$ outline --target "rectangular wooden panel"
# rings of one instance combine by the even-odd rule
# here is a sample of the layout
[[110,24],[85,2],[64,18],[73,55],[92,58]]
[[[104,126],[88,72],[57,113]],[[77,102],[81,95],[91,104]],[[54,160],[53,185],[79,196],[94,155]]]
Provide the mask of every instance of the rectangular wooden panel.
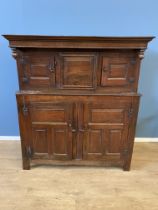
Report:
[[88,153],[97,153],[101,154],[102,152],[102,135],[101,130],[93,130],[89,132],[88,131],[88,136],[89,134],[87,145]]
[[33,152],[36,153],[46,153],[48,154],[49,147],[48,140],[49,142],[48,137],[48,129],[45,127],[42,128],[34,127],[32,129],[32,138],[33,146],[32,144],[33,150]]
[[67,139],[65,138],[67,138],[66,131],[65,129],[54,129],[54,133],[53,146],[53,152],[56,154],[67,154],[67,148],[66,143]]
[[95,53],[83,53],[85,52],[77,53],[70,53],[66,52],[68,53],[61,53],[59,54],[60,64],[60,81],[59,81],[61,89],[62,88],[69,88],[73,89],[84,88],[95,88],[96,86],[96,67],[97,57]]
[[108,147],[107,153],[121,153],[122,147],[123,147],[122,142],[123,144],[122,139],[122,130],[109,130],[110,134],[109,133],[108,145],[107,149]]
[[103,131],[104,133],[103,129],[95,129],[89,128],[86,132],[85,130],[85,135],[83,141],[83,159],[86,160],[87,159],[100,160],[98,159],[102,160],[102,159],[105,155],[104,151],[105,149],[105,140],[104,142],[105,137]]
[[33,109],[31,110],[32,112],[31,116],[32,120],[32,121],[39,122],[49,122],[47,123],[56,122],[64,122],[65,120],[65,110],[63,109],[57,109],[49,108],[51,109],[45,108],[44,107],[40,109]]
[[93,108],[95,109],[91,109],[91,122],[94,123],[119,123],[123,122],[123,116],[124,112],[123,111],[125,110],[121,109],[99,109],[99,108],[97,109]]
[[137,82],[137,79],[139,71],[138,67],[140,62],[138,56],[137,57],[137,52],[131,51],[118,50],[118,52],[114,51],[110,51],[102,54],[102,67],[101,86],[104,87],[119,87],[117,88],[123,87],[124,89],[124,91],[129,90],[130,87],[133,91]]

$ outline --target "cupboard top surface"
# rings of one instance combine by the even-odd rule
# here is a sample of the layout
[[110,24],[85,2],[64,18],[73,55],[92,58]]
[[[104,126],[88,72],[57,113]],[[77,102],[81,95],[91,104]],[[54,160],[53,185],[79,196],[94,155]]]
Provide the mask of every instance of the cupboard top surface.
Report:
[[82,49],[86,48],[91,49],[111,49],[118,48],[118,49],[122,48],[127,49],[125,48],[136,49],[144,49],[147,47],[147,43],[153,39],[155,37],[151,36],[136,36],[130,37],[126,36],[114,37],[85,36],[49,36],[29,35],[3,35],[9,42],[10,43],[10,47],[25,48],[25,47],[32,48],[71,48]]

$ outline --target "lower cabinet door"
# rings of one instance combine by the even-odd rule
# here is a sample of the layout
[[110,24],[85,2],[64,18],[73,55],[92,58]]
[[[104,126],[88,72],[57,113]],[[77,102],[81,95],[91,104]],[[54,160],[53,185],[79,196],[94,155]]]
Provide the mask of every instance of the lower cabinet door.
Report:
[[[22,120],[25,125],[24,127],[28,127],[26,131],[21,131],[23,136],[25,140],[25,144],[29,145],[30,152],[33,159],[47,159],[64,160],[68,160],[72,159],[72,120],[73,104],[69,103],[62,102],[35,102],[29,101],[29,104],[27,101],[27,112],[21,114]],[[25,136],[29,135],[29,139]],[[54,98],[50,98],[54,101]]]
[[126,102],[126,103],[118,101],[114,98],[107,101],[105,97],[105,101],[100,101],[88,103],[84,105],[84,118],[85,132],[83,142],[83,159],[90,160],[90,159],[95,160],[113,159],[120,160],[123,156],[124,151],[127,147],[128,139],[128,135],[129,119],[128,115],[130,104]]

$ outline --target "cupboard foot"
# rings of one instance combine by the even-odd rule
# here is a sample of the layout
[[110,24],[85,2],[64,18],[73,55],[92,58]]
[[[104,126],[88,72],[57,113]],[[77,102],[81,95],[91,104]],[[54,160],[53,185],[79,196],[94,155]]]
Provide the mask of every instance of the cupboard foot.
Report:
[[30,170],[30,161],[28,160],[23,160],[23,170]]

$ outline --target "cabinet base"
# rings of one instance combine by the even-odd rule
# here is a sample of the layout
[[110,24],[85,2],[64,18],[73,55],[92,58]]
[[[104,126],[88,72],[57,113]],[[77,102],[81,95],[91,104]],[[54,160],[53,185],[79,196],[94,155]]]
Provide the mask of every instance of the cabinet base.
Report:
[[26,170],[30,170],[31,166],[32,168],[37,167],[42,165],[59,166],[80,166],[97,167],[114,167],[121,168],[125,171],[129,171],[130,169],[130,165],[124,164],[123,161],[99,161],[77,160],[66,161],[52,160],[39,159],[35,159],[28,162],[28,161],[23,164],[23,169]]

